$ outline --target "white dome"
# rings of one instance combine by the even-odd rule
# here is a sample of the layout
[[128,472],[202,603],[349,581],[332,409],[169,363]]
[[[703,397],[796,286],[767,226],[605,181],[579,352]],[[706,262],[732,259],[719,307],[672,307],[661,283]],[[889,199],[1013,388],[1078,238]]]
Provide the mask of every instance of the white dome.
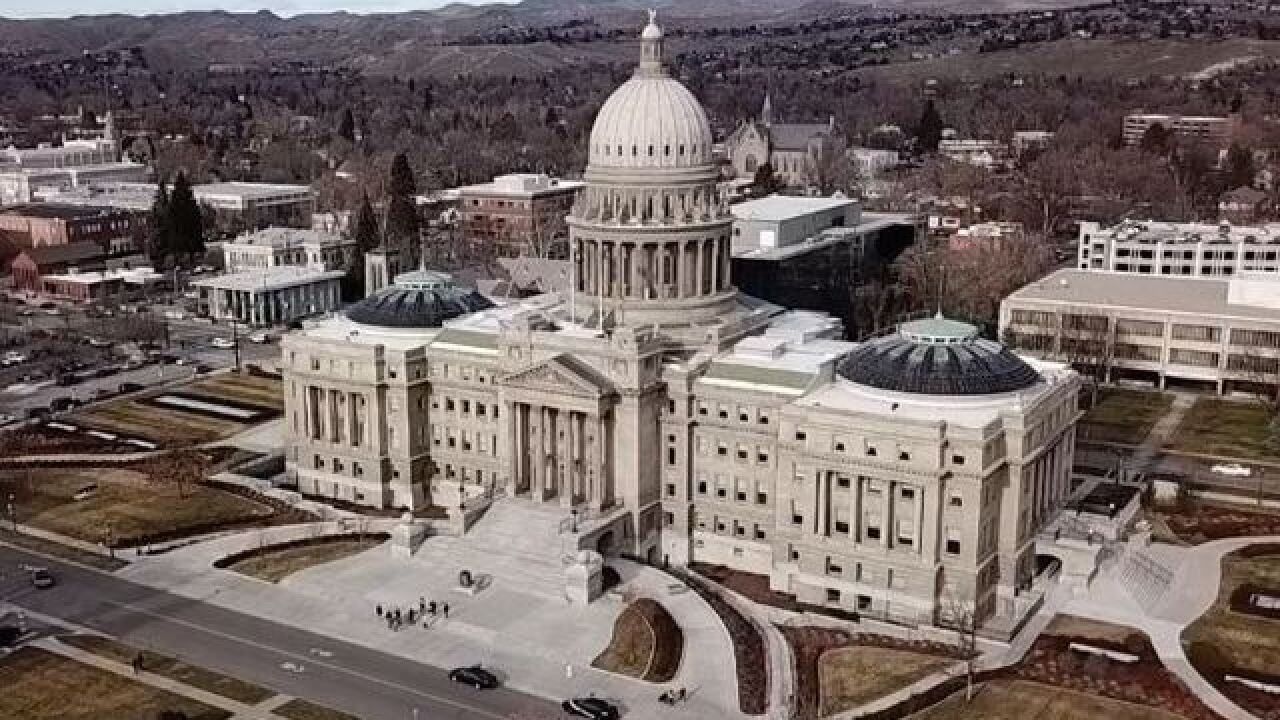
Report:
[[622,85],[607,99],[597,116],[590,135],[589,166],[603,168],[679,168],[711,165],[712,135],[704,109],[689,90],[668,75],[662,65],[662,33],[651,13],[650,22],[641,33],[641,61],[634,76]]
[[599,167],[621,167],[630,168],[703,166],[711,163],[712,135],[705,111],[690,91],[677,81],[665,75],[637,75],[623,84],[607,99],[596,118],[590,137],[589,165]]

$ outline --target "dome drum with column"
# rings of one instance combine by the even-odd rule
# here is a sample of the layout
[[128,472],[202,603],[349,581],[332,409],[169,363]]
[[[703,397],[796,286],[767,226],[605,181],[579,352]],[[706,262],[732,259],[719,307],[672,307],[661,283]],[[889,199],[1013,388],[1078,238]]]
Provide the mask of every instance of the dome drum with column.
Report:
[[568,219],[573,249],[576,301],[588,315],[603,304],[605,313],[620,311],[631,324],[688,325],[713,322],[729,313],[737,299],[730,275],[732,217],[711,156],[712,134],[705,112],[691,92],[667,73],[662,64],[662,31],[652,20],[641,34],[641,61],[634,75],[606,100],[592,128],[585,190]]

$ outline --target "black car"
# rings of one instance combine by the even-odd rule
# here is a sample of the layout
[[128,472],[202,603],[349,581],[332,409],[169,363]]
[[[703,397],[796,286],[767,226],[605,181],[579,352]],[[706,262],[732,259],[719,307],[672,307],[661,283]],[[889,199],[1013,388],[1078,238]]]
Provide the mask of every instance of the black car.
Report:
[[571,716],[586,718],[590,720],[617,720],[620,716],[617,707],[604,699],[593,697],[566,699],[562,704],[562,709]]
[[47,589],[52,587],[56,584],[54,578],[48,570],[41,568],[37,568],[31,572],[31,581],[33,586],[39,589]]
[[498,687],[499,683],[498,679],[494,674],[478,665],[473,666],[456,668],[449,672],[448,676],[451,681],[462,684],[470,685],[478,689],[492,689]]

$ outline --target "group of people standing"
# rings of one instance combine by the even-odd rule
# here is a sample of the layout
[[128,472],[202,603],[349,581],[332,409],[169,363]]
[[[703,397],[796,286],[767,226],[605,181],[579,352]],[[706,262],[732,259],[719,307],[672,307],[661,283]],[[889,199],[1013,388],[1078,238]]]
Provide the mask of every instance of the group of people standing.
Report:
[[389,629],[396,631],[406,626],[413,626],[421,619],[423,629],[429,628],[437,618],[448,619],[451,608],[447,602],[438,603],[434,600],[429,601],[424,597],[420,597],[417,607],[410,606],[406,611],[398,607],[384,608],[380,603],[375,606],[376,615],[387,623]]

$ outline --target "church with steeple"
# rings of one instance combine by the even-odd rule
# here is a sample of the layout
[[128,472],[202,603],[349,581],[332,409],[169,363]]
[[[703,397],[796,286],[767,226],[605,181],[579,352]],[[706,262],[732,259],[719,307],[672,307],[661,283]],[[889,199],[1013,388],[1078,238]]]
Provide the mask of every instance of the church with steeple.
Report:
[[782,186],[803,189],[811,183],[815,160],[827,146],[843,152],[844,141],[833,117],[826,123],[785,123],[775,122],[771,96],[766,94],[759,117],[742,122],[726,140],[726,149],[735,175],[740,178],[752,179],[760,166],[767,163],[772,167],[775,177]]

